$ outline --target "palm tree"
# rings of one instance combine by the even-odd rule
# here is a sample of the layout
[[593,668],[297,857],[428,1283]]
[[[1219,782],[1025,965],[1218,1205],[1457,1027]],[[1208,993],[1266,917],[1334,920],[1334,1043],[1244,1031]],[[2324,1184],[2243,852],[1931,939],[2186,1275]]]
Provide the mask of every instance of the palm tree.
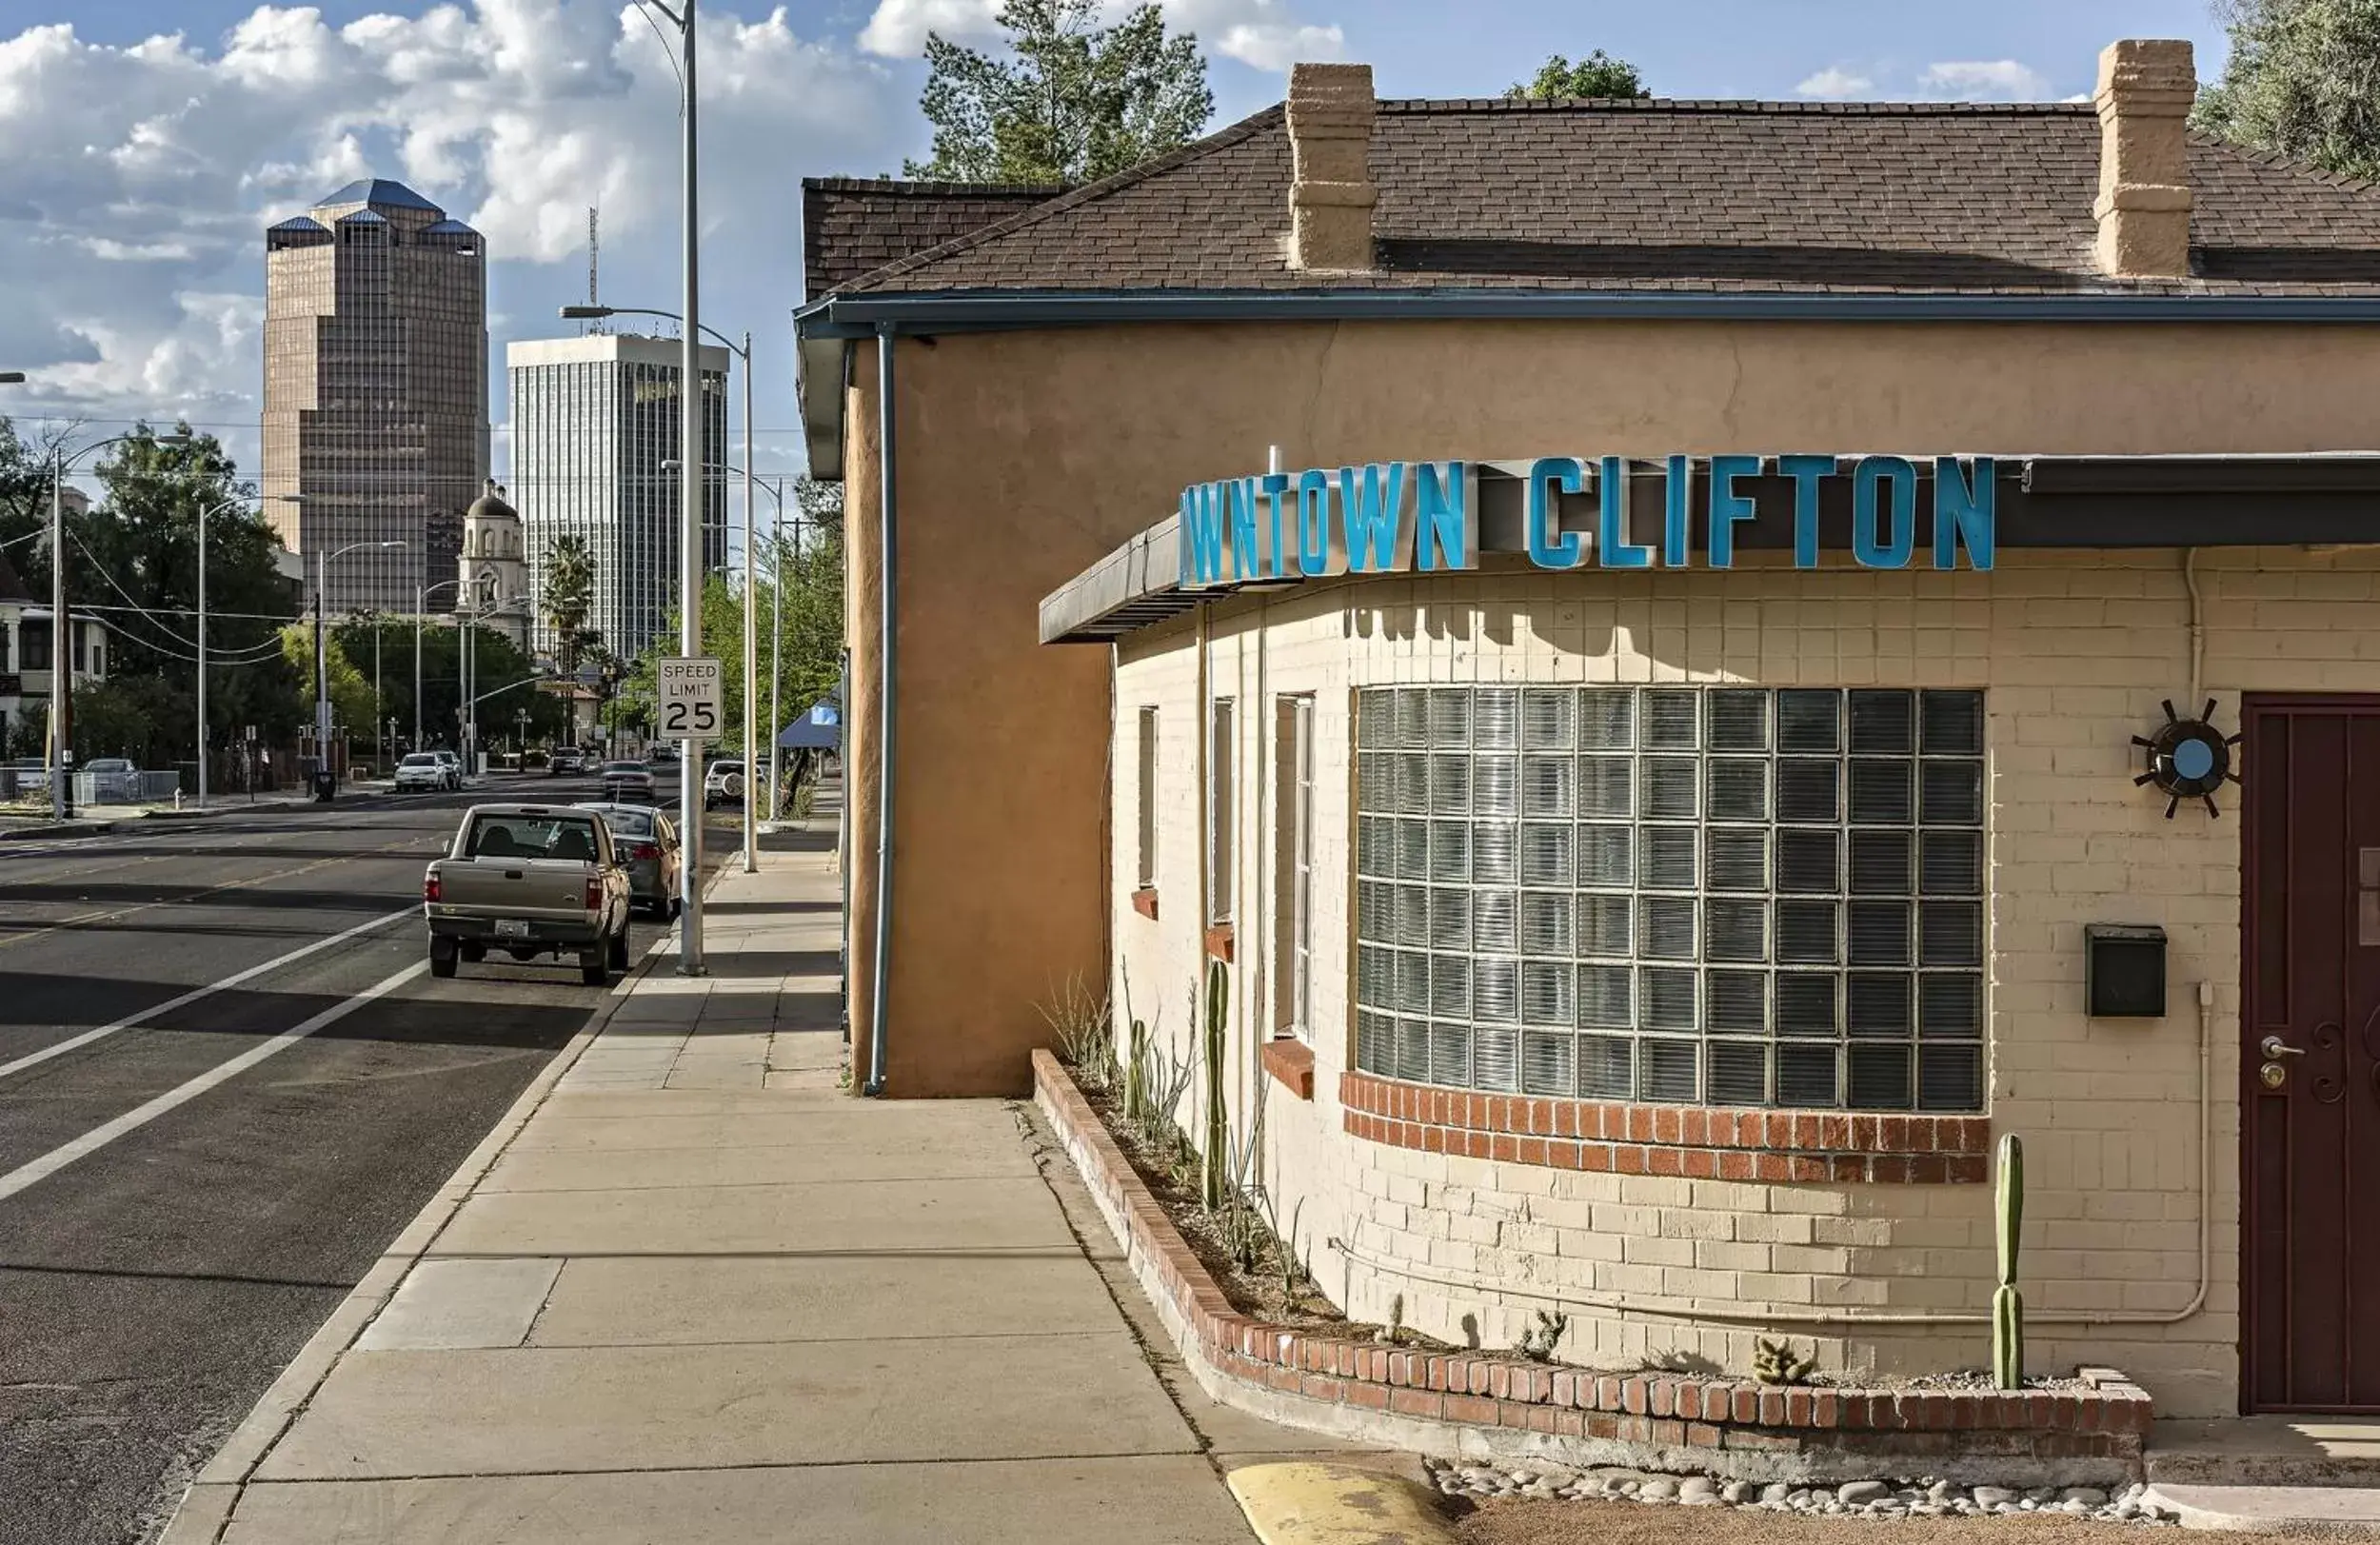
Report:
[[586,620],[590,612],[596,565],[582,538],[564,534],[551,540],[545,556],[542,603],[545,619],[554,634],[560,674],[568,677],[575,674],[577,656],[585,641]]

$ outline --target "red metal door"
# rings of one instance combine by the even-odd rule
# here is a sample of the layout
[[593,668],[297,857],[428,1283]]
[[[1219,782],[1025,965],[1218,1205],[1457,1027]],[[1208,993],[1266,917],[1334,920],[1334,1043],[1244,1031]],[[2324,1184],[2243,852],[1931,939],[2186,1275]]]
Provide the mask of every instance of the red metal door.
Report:
[[2243,1174],[2243,1408],[2250,1411],[2380,1413],[2380,699],[2252,694],[2244,702],[2246,828],[2243,880],[2242,1147]]

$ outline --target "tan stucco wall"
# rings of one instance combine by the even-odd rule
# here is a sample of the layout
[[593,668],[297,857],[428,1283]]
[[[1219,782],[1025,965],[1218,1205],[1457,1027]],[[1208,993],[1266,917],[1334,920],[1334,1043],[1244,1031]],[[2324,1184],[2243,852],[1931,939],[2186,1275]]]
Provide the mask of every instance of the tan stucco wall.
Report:
[[[1990,1118],[2027,1143],[2029,1188],[2023,1275],[2035,1372],[2112,1363],[2148,1383],[2165,1415],[2219,1415],[2237,1409],[2240,811],[2233,788],[2218,820],[2133,787],[2137,734],[2189,688],[2189,605],[2178,552],[2007,554],[1994,574],[1796,572],[1766,563],[1731,573],[1577,574],[1347,583],[1267,602],[1219,604],[1208,624],[1208,694],[1237,700],[1240,805],[1232,1100],[1236,1129],[1266,1128],[1263,1179],[1326,1289],[1360,1317],[1383,1318],[1398,1295],[1409,1323],[1454,1341],[1511,1346],[1539,1307],[1571,1313],[1565,1359],[1625,1368],[1689,1354],[1742,1375],[1759,1334],[1813,1339],[1829,1368],[1916,1374],[1982,1363],[1994,1267],[1988,1186],[1761,1185],[1587,1174],[1403,1151],[1343,1135],[1336,1081],[1352,1059],[1349,896],[1352,693],[1363,685],[1511,682],[1979,686],[1987,693]],[[1127,875],[1136,858],[1139,707],[1160,708],[1159,920],[1140,916],[1120,883],[1111,901],[1117,978],[1183,1056],[1191,1053],[1184,1001],[1200,969],[1199,624],[1186,620],[1137,635],[1119,652],[1115,865]],[[2380,555],[2231,548],[2198,556],[2206,629],[2204,689],[2230,726],[2244,691],[2380,691]],[[1251,1026],[1269,1025],[1270,700],[1306,691],[1318,702],[1314,947],[1317,1099],[1303,1105],[1251,1067]],[[2152,1022],[2084,1017],[2082,927],[2092,921],[2158,922],[2171,936],[2169,1015]],[[2179,1315],[2197,1288],[2201,1209],[2213,1226],[2205,1306],[2174,1323],[2079,1324],[2076,1315]],[[2211,989],[2211,1123],[2200,1123],[2199,982]],[[1926,1326],[1856,1323],[1860,1317],[1949,1313],[1976,1323]]]
[[[1101,895],[1108,705],[1103,650],[1037,645],[1034,612],[1041,597],[1171,508],[1185,484],[1260,469],[1275,444],[1290,467],[1372,459],[1784,450],[2135,453],[2366,448],[2380,385],[2380,352],[2369,328],[2238,326],[1696,324],[1668,322],[1159,327],[949,336],[900,345],[899,769],[889,1079],[893,1095],[1023,1093],[1027,1050],[1047,1034],[1035,1006],[1072,972],[1097,973],[1107,922]],[[847,402],[853,675],[854,1031],[864,1063],[874,904],[876,548],[873,349],[861,347]]]

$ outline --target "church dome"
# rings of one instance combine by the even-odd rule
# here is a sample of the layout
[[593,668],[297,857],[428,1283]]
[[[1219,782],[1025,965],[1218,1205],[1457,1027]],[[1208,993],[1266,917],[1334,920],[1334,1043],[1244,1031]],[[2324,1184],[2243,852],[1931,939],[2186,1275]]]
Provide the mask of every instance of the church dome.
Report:
[[518,522],[518,513],[504,498],[505,489],[491,479],[482,495],[470,505],[466,512],[466,521],[473,522],[500,521]]

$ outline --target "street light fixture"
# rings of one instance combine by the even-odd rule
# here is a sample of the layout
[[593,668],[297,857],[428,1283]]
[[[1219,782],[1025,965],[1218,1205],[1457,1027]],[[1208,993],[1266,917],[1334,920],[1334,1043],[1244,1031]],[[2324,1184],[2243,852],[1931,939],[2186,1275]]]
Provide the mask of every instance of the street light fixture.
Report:
[[0,371],[0,385],[12,385],[23,384],[26,380],[26,374],[22,371]]
[[407,548],[407,544],[401,540],[356,542],[317,555],[314,629],[317,697],[316,711],[316,753],[319,770],[328,767],[332,726],[327,683],[326,617],[327,604],[327,572],[328,563],[349,551],[369,549],[384,550]]
[[133,434],[109,437],[69,454],[62,443],[51,452],[50,553],[52,573],[50,737],[53,818],[64,822],[73,811],[71,773],[71,705],[73,668],[65,582],[67,560],[64,543],[64,485],[70,468],[84,458],[113,446],[145,440],[160,445],[188,446],[195,438],[186,429],[162,435]]
[[[773,488],[754,476],[747,464],[744,468],[724,464],[704,464],[704,471],[741,472],[745,480],[744,566],[744,592],[743,613],[744,729],[744,759],[747,792],[743,802],[742,842],[744,873],[755,873],[758,867],[752,788],[757,768],[757,745],[754,732],[757,693],[757,639],[756,635],[753,489],[757,486],[769,492],[777,506],[779,535],[783,535],[783,487]],[[749,418],[752,382],[748,354],[744,372],[747,423],[747,463],[750,459]],[[664,473],[682,465],[674,460],[662,463]],[[775,798],[775,784],[772,780],[769,797]]]

